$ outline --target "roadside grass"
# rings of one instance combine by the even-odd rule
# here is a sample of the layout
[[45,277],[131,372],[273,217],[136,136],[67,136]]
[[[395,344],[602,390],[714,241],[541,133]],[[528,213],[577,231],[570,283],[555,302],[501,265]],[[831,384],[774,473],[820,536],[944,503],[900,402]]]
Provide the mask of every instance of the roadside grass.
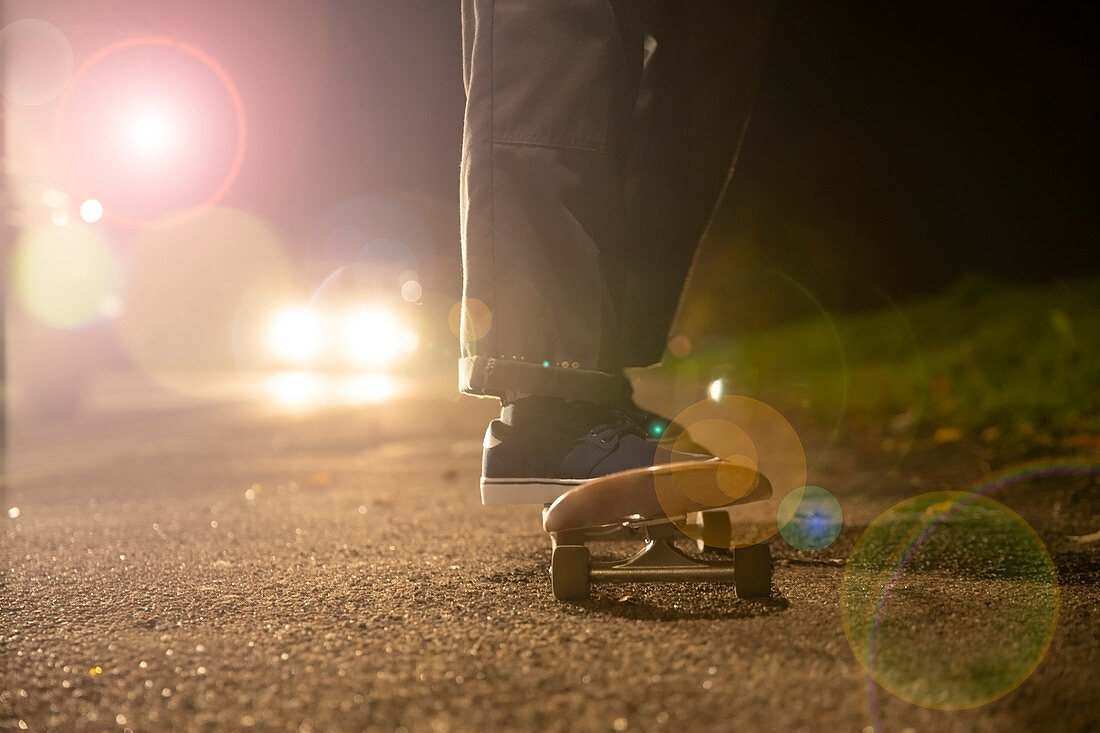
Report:
[[1038,443],[1097,449],[1100,430],[1100,277],[1038,285],[1010,285],[968,277],[945,293],[868,312],[830,316],[823,314],[740,338],[733,343],[695,353],[688,359],[667,359],[666,370],[674,376],[717,376],[724,380],[723,391],[753,395],[782,409],[795,409],[828,422],[842,419],[853,427],[882,427],[883,434],[915,431],[943,443],[978,435],[988,442]]

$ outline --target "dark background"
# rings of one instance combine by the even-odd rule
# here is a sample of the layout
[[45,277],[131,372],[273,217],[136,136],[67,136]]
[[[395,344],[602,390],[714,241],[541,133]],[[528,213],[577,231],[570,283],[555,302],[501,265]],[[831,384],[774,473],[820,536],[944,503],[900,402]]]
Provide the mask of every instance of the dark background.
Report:
[[721,213],[719,239],[749,249],[748,257],[783,269],[833,305],[862,305],[870,284],[899,297],[941,289],[965,274],[980,273],[1018,281],[1083,275],[1097,268],[1096,221],[1090,202],[1094,192],[1096,118],[1088,102],[1094,96],[1096,11],[1079,2],[1017,7],[1011,3],[875,2],[820,3],[780,1],[754,119],[728,205]]
[[[932,2],[822,2],[779,0],[752,124],[731,189],[707,244],[704,288],[760,267],[777,269],[801,283],[828,307],[856,308],[876,302],[866,294],[877,287],[898,298],[935,291],[972,272],[1019,281],[1079,276],[1097,269],[1096,222],[1092,207],[1096,120],[1088,102],[1094,95],[1096,10],[1085,3],[1031,4]],[[457,175],[462,105],[459,11],[430,1],[396,4],[341,2],[331,8],[331,89],[321,97],[324,134],[315,141],[329,188],[337,177],[347,186],[419,192],[445,207],[457,203]],[[783,305],[777,303],[757,320],[783,318]],[[456,246],[454,240],[436,243],[441,250]],[[693,15],[706,16],[696,2]]]
[[[882,292],[898,300],[940,290],[967,275],[1037,281],[1092,274],[1100,264],[1093,206],[1096,119],[1089,104],[1095,96],[1096,9],[1083,1],[1040,4],[858,0],[778,0],[750,128],[731,189],[715,220],[688,296],[704,331],[766,325],[804,311],[807,293],[831,310],[882,306]],[[343,202],[372,193],[403,202],[423,220],[434,239],[436,278],[424,283],[425,304],[445,314],[459,296],[458,175],[463,105],[459,3],[434,0],[192,0],[188,2],[6,0],[7,17],[39,16],[59,26],[72,42],[77,64],[113,41],[147,35],[177,38],[202,49],[222,65],[241,92],[248,120],[248,146],[243,168],[223,203],[253,211],[275,226],[300,262],[305,287],[315,287],[334,265],[313,251],[318,221]],[[727,21],[731,0],[662,1],[666,13],[682,10],[697,32],[696,55],[715,64],[684,79],[695,93],[715,79],[737,38]],[[738,109],[730,109],[729,137],[735,134]],[[715,144],[715,165],[724,165],[723,147]]]

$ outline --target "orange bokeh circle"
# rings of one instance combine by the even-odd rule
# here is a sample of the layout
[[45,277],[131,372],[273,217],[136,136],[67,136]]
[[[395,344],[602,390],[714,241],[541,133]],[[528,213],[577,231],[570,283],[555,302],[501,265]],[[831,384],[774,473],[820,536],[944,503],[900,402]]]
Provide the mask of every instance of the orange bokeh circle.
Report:
[[766,403],[743,395],[722,395],[719,400],[707,399],[696,402],[680,412],[674,420],[688,433],[692,441],[701,444],[710,454],[722,459],[711,480],[701,480],[702,472],[678,473],[671,464],[681,461],[689,444],[683,434],[668,432],[660,440],[654,461],[655,465],[669,467],[668,471],[660,473],[656,488],[658,500],[667,511],[684,496],[706,505],[718,508],[730,501],[748,497],[764,478],[770,493],[758,501],[738,504],[725,509],[730,515],[733,532],[730,537],[731,549],[765,542],[778,533],[777,509],[782,499],[792,490],[806,485],[807,465],[805,451],[797,432],[783,415]]

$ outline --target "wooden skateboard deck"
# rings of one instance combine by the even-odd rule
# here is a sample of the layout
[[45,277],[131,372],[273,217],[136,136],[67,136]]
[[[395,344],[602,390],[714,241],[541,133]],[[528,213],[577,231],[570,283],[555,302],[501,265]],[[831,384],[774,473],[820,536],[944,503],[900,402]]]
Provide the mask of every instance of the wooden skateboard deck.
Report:
[[[544,511],[543,524],[552,539],[553,556],[550,571],[554,596],[560,600],[587,599],[592,582],[645,582],[700,581],[734,583],[739,596],[746,598],[763,597],[771,593],[771,563],[769,547],[763,543],[733,548],[728,507],[768,500],[772,494],[770,482],[751,467],[713,460],[641,468],[597,478],[565,493]],[[623,561],[593,562],[586,543],[590,541],[633,538],[645,540],[644,549]],[[733,561],[702,560],[689,556],[674,545],[675,540],[690,533],[698,537],[701,550],[705,544],[733,550]],[[696,526],[687,522],[687,516],[698,514],[701,520]]]
[[714,460],[694,461],[647,467],[604,476],[585,483],[561,495],[544,514],[544,529],[548,532],[559,532],[620,523],[632,518],[647,520],[682,516],[692,513],[764,500],[771,496],[771,486],[754,468]]

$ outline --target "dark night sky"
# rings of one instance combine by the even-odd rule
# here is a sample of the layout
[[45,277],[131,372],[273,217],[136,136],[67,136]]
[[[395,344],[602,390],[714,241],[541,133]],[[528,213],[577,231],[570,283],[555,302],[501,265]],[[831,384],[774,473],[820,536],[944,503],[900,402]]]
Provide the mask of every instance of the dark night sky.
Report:
[[[706,256],[718,278],[760,266],[780,269],[804,284],[828,305],[859,307],[867,287],[879,287],[898,297],[941,289],[970,271],[1011,279],[1073,276],[1097,269],[1096,222],[1090,203],[1096,166],[1095,119],[1087,105],[1093,91],[1096,11],[1084,3],[1033,4],[1024,10],[997,3],[780,0],[753,122],[729,198],[719,216]],[[453,266],[457,252],[457,179],[462,107],[458,5],[419,0],[401,3],[339,1],[330,10],[328,64],[314,139],[304,142],[301,188],[288,211],[310,215],[284,222],[293,232],[348,192],[402,191],[422,201],[416,205],[435,230],[439,251]]]
[[963,273],[975,271],[1011,278],[1045,278],[1097,268],[1096,223],[1090,203],[1095,162],[1095,118],[1088,105],[1094,75],[1095,11],[1073,3],[1010,12],[1010,4],[927,2],[781,2],[757,109],[729,207],[723,217],[723,231],[750,241],[763,261],[785,267],[837,301],[846,301],[845,275],[850,273],[900,295],[944,287]]

